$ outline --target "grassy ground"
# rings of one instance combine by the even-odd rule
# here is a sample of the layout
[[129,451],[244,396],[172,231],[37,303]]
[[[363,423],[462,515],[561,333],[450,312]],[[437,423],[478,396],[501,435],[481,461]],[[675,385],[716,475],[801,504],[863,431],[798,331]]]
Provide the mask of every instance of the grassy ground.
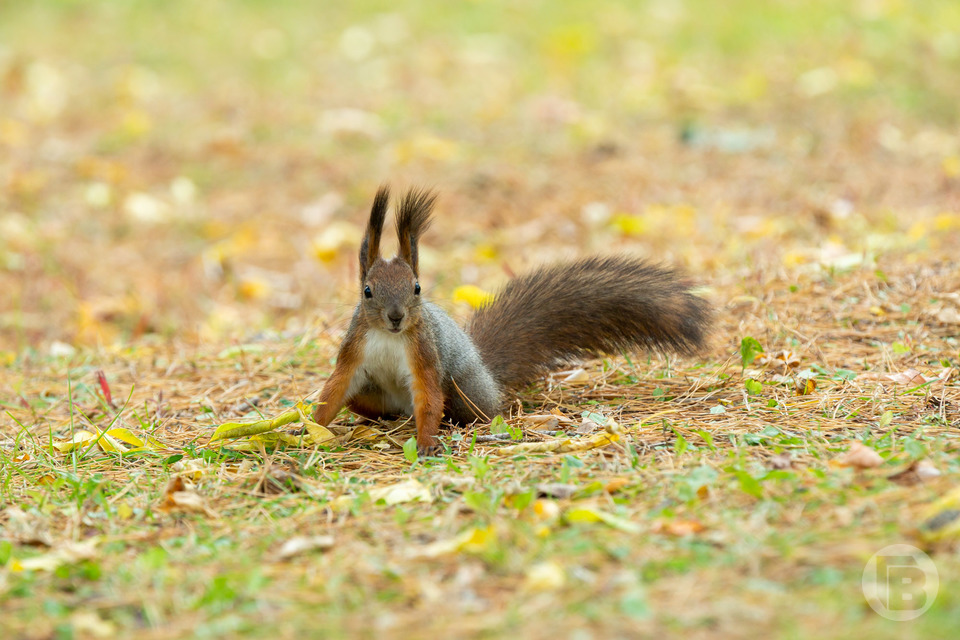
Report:
[[[960,568],[951,505],[936,506],[958,479],[960,278],[955,251],[960,242],[960,5],[954,2],[733,2],[561,3],[279,3],[216,2],[20,2],[0,9],[0,625],[2,638],[185,637],[759,637],[951,638],[960,624]],[[442,196],[420,260],[425,291],[460,319],[469,316],[461,285],[491,290],[534,264],[595,252],[623,251],[683,266],[719,310],[710,349],[698,359],[627,353],[546,381],[522,395],[501,423],[448,433],[444,457],[414,462],[403,452],[412,424],[359,425],[345,412],[337,445],[267,450],[251,439],[225,447],[209,443],[216,424],[277,416],[313,394],[328,375],[355,297],[357,241],[374,189],[381,182],[434,185]],[[929,611],[911,622],[890,622],[867,606],[860,579],[870,556],[894,542],[927,550],[939,571],[940,591]],[[550,429],[585,444],[614,420],[624,429],[614,444],[564,453],[501,455],[491,430],[552,443],[535,417],[554,416]],[[925,523],[938,512],[948,524],[933,531]]]

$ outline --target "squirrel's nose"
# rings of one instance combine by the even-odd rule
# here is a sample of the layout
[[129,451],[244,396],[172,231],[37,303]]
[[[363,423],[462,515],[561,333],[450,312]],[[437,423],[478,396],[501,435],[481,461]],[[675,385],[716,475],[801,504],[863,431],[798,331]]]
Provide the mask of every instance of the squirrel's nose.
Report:
[[390,320],[394,327],[399,327],[400,324],[404,317],[403,312],[396,311],[388,313],[388,319]]

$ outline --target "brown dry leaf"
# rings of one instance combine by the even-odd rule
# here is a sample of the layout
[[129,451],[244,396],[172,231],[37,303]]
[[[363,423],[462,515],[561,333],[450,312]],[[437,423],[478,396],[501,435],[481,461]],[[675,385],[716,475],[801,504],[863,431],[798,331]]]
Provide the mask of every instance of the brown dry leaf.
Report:
[[609,493],[614,493],[629,485],[630,481],[626,478],[614,478],[607,483],[604,487],[604,492]]
[[161,512],[202,513],[210,517],[215,517],[215,513],[207,507],[202,497],[194,491],[188,490],[183,477],[178,475],[170,479],[165,490],[164,498],[161,504],[156,507]]
[[927,382],[927,379],[918,370],[911,368],[902,372],[894,374],[887,375],[886,378],[896,383],[911,386],[918,386]]
[[929,460],[921,460],[913,461],[908,467],[886,477],[891,481],[908,486],[916,485],[940,476],[941,473]]
[[279,558],[285,559],[311,551],[316,550],[325,550],[334,547],[334,538],[330,535],[319,535],[317,536],[297,536],[289,539],[284,543],[279,551]]
[[590,419],[585,417],[577,428],[576,432],[581,435],[585,434],[589,434],[594,432],[601,428],[601,425]]
[[382,432],[372,427],[365,425],[358,425],[351,430],[348,436],[348,441],[375,441],[380,439],[384,436]]
[[874,468],[879,466],[885,461],[877,452],[858,441],[854,441],[851,445],[848,451],[834,459],[832,463],[837,466],[844,467],[852,467],[858,469],[863,469]]
[[790,369],[798,367],[801,362],[800,356],[789,350],[782,350],[772,354],[762,353],[757,358],[757,362],[764,366],[771,366],[783,369]]
[[794,462],[790,454],[785,452],[771,457],[768,461],[769,468],[776,470],[787,470],[793,468]]
[[554,429],[557,425],[571,426],[575,424],[575,421],[563,415],[551,414],[524,415],[520,420],[525,424],[532,428],[547,430]]
[[809,379],[798,379],[796,382],[796,395],[811,395],[816,389],[816,381],[811,378]]
[[656,533],[661,533],[678,537],[689,536],[699,533],[707,529],[699,520],[658,520],[653,524],[652,531]]

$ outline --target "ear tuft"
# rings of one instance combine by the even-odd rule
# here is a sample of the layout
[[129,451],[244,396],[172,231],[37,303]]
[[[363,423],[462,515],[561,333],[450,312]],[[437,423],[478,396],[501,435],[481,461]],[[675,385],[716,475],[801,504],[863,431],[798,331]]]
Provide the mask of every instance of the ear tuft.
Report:
[[418,275],[418,241],[431,222],[430,216],[436,200],[436,194],[428,189],[414,189],[408,191],[400,201],[397,209],[396,224],[399,246],[400,257],[410,265],[416,275]]
[[359,257],[361,276],[361,281],[365,281],[368,270],[380,256],[380,241],[389,202],[389,186],[381,185],[376,194],[371,211],[368,225],[360,249]]

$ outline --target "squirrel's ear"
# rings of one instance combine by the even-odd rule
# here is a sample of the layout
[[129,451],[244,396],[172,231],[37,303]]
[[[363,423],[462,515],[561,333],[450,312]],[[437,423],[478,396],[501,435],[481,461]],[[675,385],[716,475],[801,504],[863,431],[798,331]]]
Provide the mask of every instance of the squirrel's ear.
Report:
[[426,189],[411,189],[401,200],[397,208],[396,223],[399,245],[399,256],[410,265],[414,272],[418,277],[418,242],[420,237],[430,224],[430,215],[436,200],[436,194]]
[[365,280],[368,270],[380,256],[380,241],[389,201],[389,189],[388,185],[382,185],[378,190],[375,197],[366,231],[360,247],[359,258],[361,277],[361,281]]

